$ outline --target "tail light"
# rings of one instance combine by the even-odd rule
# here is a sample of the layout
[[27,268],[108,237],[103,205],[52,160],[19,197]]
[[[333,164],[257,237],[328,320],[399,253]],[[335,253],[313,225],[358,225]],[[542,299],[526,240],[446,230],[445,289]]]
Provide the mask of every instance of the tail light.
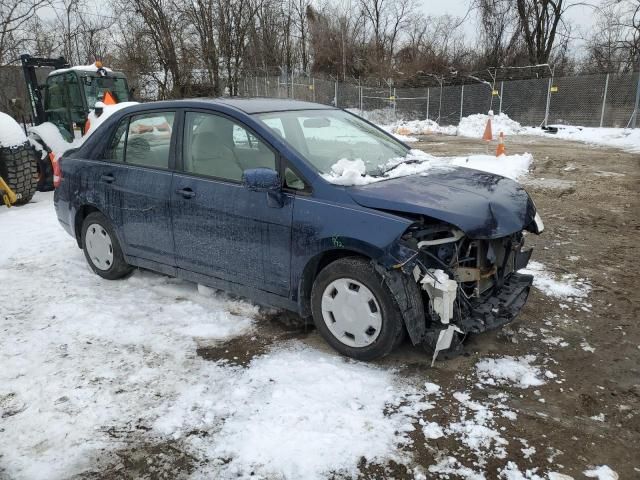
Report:
[[55,189],[60,186],[62,180],[61,159],[56,159],[56,158],[53,152],[49,152],[49,158],[51,162],[53,171],[53,185]]

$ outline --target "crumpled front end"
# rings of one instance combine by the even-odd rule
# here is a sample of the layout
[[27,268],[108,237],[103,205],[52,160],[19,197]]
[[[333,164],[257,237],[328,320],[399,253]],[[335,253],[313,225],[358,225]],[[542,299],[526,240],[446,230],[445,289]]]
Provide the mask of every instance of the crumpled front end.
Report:
[[[467,334],[482,332],[500,327],[513,320],[525,304],[533,279],[531,275],[516,273],[526,266],[533,251],[524,247],[524,235],[522,231],[494,239],[472,239],[454,227],[443,223],[425,224],[419,223],[409,229],[395,247],[396,251],[391,253],[392,258],[404,258],[390,268],[401,271],[419,286],[424,306],[425,327],[421,332],[412,331],[412,322],[406,324],[413,343],[424,343],[434,351],[434,361],[440,351],[455,348]],[[532,227],[538,234],[542,227],[540,221],[540,227]]]

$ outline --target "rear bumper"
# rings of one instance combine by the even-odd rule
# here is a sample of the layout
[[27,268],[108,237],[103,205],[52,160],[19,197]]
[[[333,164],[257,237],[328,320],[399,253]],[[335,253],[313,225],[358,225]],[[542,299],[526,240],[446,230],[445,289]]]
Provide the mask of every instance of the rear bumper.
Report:
[[513,272],[505,281],[499,291],[488,297],[470,303],[468,314],[458,322],[461,329],[464,333],[478,333],[498,328],[514,320],[520,312],[527,300],[533,280],[533,276]]

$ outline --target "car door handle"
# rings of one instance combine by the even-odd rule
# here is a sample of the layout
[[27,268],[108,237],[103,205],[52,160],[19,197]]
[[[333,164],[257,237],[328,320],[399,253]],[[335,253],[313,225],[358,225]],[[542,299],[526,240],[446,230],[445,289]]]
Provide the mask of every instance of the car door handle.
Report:
[[195,197],[196,193],[190,188],[186,188],[182,189],[178,189],[176,192],[177,194],[182,195],[185,199],[189,199]]
[[115,181],[115,177],[113,175],[109,174],[103,174],[105,175],[101,175],[100,179],[102,182],[109,183],[109,184],[114,182]]

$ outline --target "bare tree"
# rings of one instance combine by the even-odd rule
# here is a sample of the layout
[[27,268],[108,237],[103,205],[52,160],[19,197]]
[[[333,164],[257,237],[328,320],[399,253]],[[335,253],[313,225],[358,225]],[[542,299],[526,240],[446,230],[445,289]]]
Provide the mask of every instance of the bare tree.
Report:
[[544,64],[549,62],[558,31],[559,26],[567,7],[564,0],[516,0],[516,5],[524,42],[527,49],[530,64]]
[[517,51],[520,44],[521,35],[520,20],[517,10],[513,8],[512,0],[474,0],[472,7],[478,10],[480,22],[480,30],[479,34],[482,49],[480,63],[486,66],[511,66],[517,62]]
[[219,52],[217,42],[218,38],[217,27],[219,20],[216,0],[193,0],[185,5],[188,18],[197,32],[198,41],[200,48],[201,60],[207,73],[209,83],[213,88],[214,95],[219,95],[221,90],[220,86],[219,63]]
[[0,66],[13,61],[18,54],[20,49],[30,36],[26,29],[29,23],[35,16],[37,12],[42,6],[46,4],[47,0],[0,0]]
[[587,38],[588,53],[584,68],[589,71],[628,72],[638,68],[638,63],[640,59],[640,0],[608,0],[597,12],[597,20],[591,35]]

